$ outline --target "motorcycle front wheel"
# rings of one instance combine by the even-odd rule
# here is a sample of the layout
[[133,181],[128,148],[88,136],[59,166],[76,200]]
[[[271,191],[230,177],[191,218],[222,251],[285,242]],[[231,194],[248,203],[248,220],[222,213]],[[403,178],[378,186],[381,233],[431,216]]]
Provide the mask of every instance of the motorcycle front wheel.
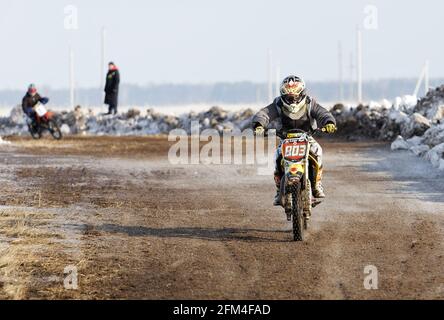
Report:
[[303,202],[302,195],[301,184],[297,184],[297,185],[293,187],[292,194],[292,213],[293,235],[294,241],[304,241],[304,230],[305,220],[303,212]]
[[33,126],[30,124],[29,123],[28,128],[30,133],[33,139],[37,140],[41,139],[42,135],[41,130],[37,127]]

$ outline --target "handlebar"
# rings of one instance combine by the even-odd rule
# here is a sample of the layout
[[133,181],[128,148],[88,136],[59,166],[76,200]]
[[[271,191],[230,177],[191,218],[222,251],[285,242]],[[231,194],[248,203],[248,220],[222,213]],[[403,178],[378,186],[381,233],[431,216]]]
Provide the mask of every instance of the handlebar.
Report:
[[306,131],[299,129],[292,129],[285,132],[283,132],[277,133],[277,136],[282,139],[286,139],[288,134],[293,133],[301,133],[306,134],[312,137],[313,136],[318,133],[325,133],[325,129],[323,127],[322,129],[316,128],[318,129],[307,131]]
[[[286,139],[288,135],[289,134],[293,133],[297,133],[308,134],[309,136],[313,136],[317,133],[325,133],[327,129],[323,128],[317,128],[317,129],[306,131],[299,129],[293,129],[286,131],[277,131],[276,135],[280,138],[282,139]],[[265,129],[264,133],[264,137],[267,137],[270,130],[271,129]]]

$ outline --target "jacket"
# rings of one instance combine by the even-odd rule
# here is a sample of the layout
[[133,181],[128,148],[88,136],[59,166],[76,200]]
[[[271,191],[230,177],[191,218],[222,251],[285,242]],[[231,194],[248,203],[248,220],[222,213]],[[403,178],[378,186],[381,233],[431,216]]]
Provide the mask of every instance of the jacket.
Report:
[[119,89],[120,79],[120,75],[119,70],[115,69],[116,70],[111,70],[107,72],[106,82],[104,90],[106,94],[105,97],[105,104],[113,104],[117,105]]
[[297,120],[293,120],[290,118],[282,111],[283,103],[280,97],[277,97],[272,103],[258,112],[254,117],[252,121],[252,124],[255,129],[258,125],[268,128],[273,122],[278,135],[293,129],[300,129],[306,131],[314,130],[325,126],[330,123],[335,124],[336,126],[336,121],[333,115],[326,109],[321,106],[311,97],[307,97],[307,115],[301,119]]

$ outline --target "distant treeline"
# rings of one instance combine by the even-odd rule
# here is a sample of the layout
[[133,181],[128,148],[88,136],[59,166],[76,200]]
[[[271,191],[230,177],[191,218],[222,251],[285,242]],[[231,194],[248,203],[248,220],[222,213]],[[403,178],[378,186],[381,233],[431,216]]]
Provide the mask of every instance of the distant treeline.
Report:
[[[268,90],[267,84],[247,82],[237,83],[191,84],[165,84],[142,86],[126,84],[122,84],[120,90],[120,105],[130,106],[165,105],[174,105],[204,103],[215,104],[219,103],[234,104],[244,104],[265,103],[268,99]],[[366,81],[363,85],[364,97],[366,101],[372,100],[391,99],[400,96],[413,93],[417,79],[388,79],[384,80]],[[338,82],[307,82],[310,94],[320,101],[340,101]],[[96,106],[102,104],[102,91],[97,88],[90,89],[80,88],[75,91],[75,103],[85,106]],[[45,87],[41,87],[39,92],[50,97],[52,105],[69,106],[69,89],[53,89]],[[0,106],[10,106],[19,104],[27,88],[23,90],[0,90]],[[355,100],[356,90],[356,85],[346,81],[343,86],[343,98],[347,101]],[[433,87],[444,84],[444,79],[435,79],[430,82]],[[419,95],[423,94],[424,90],[422,88]]]

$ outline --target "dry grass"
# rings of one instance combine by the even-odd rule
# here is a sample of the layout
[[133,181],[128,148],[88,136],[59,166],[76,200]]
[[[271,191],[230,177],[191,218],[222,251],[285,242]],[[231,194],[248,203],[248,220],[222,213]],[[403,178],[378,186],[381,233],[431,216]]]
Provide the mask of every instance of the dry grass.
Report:
[[24,219],[20,220],[14,220],[9,222],[9,226],[4,227],[0,228],[3,234],[10,238],[37,238],[48,237],[49,234],[42,231],[34,227],[28,222]]
[[[0,297],[17,300],[20,299],[25,299],[27,295],[27,289],[29,285],[29,276],[21,272],[20,271],[22,265],[23,251],[23,247],[20,245],[10,245],[2,254],[0,258],[0,273],[2,288],[2,293]],[[25,258],[29,259],[29,255]]]
[[1,246],[0,255],[0,298],[7,299],[25,299],[29,297],[29,292],[36,280],[41,279],[45,274],[36,267],[36,263],[45,255],[45,251],[54,249],[53,239],[63,239],[62,235],[48,229],[48,220],[54,216],[49,213],[41,212],[40,214],[35,212],[31,213],[21,210],[8,209],[0,211],[0,242]]

